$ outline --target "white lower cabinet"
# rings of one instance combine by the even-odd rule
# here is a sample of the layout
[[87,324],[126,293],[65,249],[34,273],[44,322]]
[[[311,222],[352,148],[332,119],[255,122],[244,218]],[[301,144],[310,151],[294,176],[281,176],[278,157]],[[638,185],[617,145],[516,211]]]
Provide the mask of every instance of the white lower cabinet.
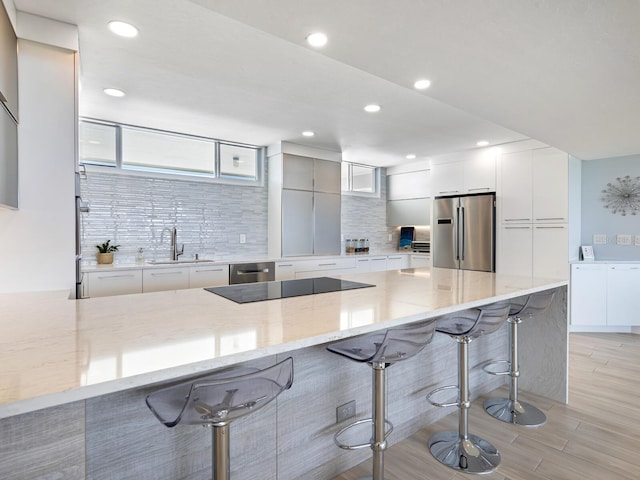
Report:
[[189,267],[189,288],[201,288],[229,285],[229,265],[218,265],[212,266],[198,265],[196,266]]
[[295,279],[295,267],[293,262],[275,262],[275,280],[278,281],[291,280]]
[[548,278],[569,279],[568,247],[568,226],[565,224],[533,224],[533,255],[532,272],[534,277]]
[[520,225],[503,225],[501,229],[500,249],[497,258],[497,272],[502,274],[532,276],[533,250],[533,227],[530,223]]
[[409,255],[391,255],[387,256],[386,269],[389,270],[396,270],[400,269],[409,268],[410,260]]
[[346,258],[338,257],[336,258],[324,258],[321,260],[303,260],[295,263],[295,278],[309,278],[325,276],[338,275],[350,273],[354,273],[355,269],[355,257]]
[[381,257],[370,257],[370,271],[373,272],[383,271],[387,270],[387,259],[386,255]]
[[366,273],[371,271],[371,267],[369,259],[370,258],[364,257],[360,258],[356,258],[355,261],[355,273]]
[[571,271],[570,295],[571,315],[571,325],[590,325],[594,326],[607,324],[607,266],[603,264],[573,264]]
[[410,268],[414,268],[431,267],[431,256],[422,254],[421,255],[415,254],[417,255],[411,255],[409,263]]
[[138,293],[142,293],[142,269],[132,270],[108,271],[103,272],[97,271],[84,273],[85,279],[84,284],[86,285],[85,296],[90,297],[98,297]]
[[162,291],[185,289],[189,288],[189,267],[171,267],[169,268],[159,268],[145,269],[143,272],[143,293]]
[[607,325],[640,325],[640,264],[610,264],[607,269],[607,293],[606,297],[607,311]]

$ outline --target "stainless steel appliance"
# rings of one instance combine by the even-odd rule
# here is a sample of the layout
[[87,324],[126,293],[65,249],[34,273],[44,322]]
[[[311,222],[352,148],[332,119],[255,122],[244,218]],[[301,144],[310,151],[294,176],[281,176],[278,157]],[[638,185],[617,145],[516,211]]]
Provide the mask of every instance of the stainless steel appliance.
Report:
[[436,197],[434,203],[434,214],[433,229],[431,237],[433,263],[434,267],[448,268],[495,272],[495,193],[446,197]]
[[238,284],[260,282],[275,281],[275,262],[259,262],[255,263],[230,264],[229,282],[231,285]]

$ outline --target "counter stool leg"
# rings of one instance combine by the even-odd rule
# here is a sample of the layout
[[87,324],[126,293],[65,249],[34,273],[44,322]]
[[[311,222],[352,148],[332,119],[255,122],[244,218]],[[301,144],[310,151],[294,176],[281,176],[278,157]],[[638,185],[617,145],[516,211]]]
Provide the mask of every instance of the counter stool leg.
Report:
[[372,404],[373,412],[373,432],[371,444],[371,448],[373,452],[373,477],[366,477],[361,480],[385,480],[384,475],[384,452],[387,446],[385,430],[386,398],[386,364],[377,362],[372,365],[374,387],[373,392]]
[[484,403],[484,408],[487,413],[495,418],[504,422],[522,426],[535,427],[543,425],[546,421],[546,415],[536,407],[528,403],[520,401],[518,397],[519,364],[518,359],[518,325],[523,322],[520,317],[509,317],[508,321],[510,325],[510,385],[509,398],[493,398],[487,399]]
[[212,462],[213,468],[213,480],[230,480],[230,465],[229,454],[230,450],[229,433],[229,424],[217,425],[212,427],[212,438],[213,446],[212,450],[213,454]]
[[500,463],[500,456],[496,448],[485,440],[468,432],[468,411],[470,407],[469,390],[469,380],[468,339],[459,339],[458,344],[459,363],[458,374],[459,396],[458,406],[459,410],[459,425],[458,432],[452,431],[438,432],[429,439],[429,449],[433,456],[443,464],[451,468],[468,473],[483,474],[492,472]]

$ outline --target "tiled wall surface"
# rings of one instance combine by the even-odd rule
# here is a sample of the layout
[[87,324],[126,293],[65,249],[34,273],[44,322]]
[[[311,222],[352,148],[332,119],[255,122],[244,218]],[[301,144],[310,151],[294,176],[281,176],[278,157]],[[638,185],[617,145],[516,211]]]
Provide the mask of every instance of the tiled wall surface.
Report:
[[[90,212],[81,214],[81,242],[83,263],[95,263],[96,245],[110,239],[121,247],[115,258],[115,263],[129,263],[134,261],[138,248],[144,248],[145,259],[170,259],[170,237],[168,229],[176,226],[178,233],[178,243],[185,245],[184,259],[192,258],[197,252],[201,258],[230,259],[258,259],[267,257],[267,187],[226,185],[170,179],[164,179],[90,171],[81,181],[81,196],[90,205]],[[383,173],[381,184],[382,191],[380,198],[343,195],[341,223],[344,238],[369,238],[371,252],[392,250],[398,246],[397,229],[386,227],[386,180]],[[246,244],[239,244],[240,234],[246,234]],[[392,242],[388,240],[388,234],[393,234]]]

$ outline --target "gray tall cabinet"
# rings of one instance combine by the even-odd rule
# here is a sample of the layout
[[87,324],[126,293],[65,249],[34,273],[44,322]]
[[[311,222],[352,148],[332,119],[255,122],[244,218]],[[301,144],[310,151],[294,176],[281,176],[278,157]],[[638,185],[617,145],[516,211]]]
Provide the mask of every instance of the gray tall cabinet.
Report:
[[14,208],[18,208],[18,145],[17,141],[18,103],[18,77],[17,38],[5,10],[4,5],[0,3],[0,204]]
[[330,159],[318,158],[317,151],[311,151],[314,157],[283,152],[269,156],[269,257],[282,257],[316,255],[333,255],[340,254],[341,174],[341,163]]

